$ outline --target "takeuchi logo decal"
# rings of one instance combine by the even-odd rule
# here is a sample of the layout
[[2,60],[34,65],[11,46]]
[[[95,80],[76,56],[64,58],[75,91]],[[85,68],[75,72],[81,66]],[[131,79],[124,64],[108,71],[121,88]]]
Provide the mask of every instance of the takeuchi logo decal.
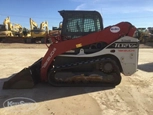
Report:
[[110,30],[112,33],[116,33],[120,31],[120,28],[118,26],[114,26],[110,28]]
[[21,111],[21,109],[19,108],[26,107],[26,110],[29,110],[36,109],[37,105],[35,100],[29,98],[23,97],[13,97],[15,98],[10,98],[4,101],[3,103],[3,107],[12,107],[12,106]]
[[58,49],[54,48],[53,49],[50,53],[47,59],[46,58],[46,62],[43,64],[42,68],[45,68],[48,64],[51,59],[55,53],[55,51]]

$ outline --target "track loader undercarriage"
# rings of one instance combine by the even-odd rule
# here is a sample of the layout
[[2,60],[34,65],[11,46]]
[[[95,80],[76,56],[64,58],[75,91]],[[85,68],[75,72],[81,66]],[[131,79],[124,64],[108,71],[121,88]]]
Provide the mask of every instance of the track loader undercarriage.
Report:
[[[58,86],[113,86],[113,87],[119,84],[121,80],[120,71],[117,65],[114,61],[110,59],[100,58],[96,58],[94,59],[88,59],[85,61],[78,62],[74,63],[69,63],[64,65],[56,66],[55,66],[49,70],[48,79],[48,80],[51,85]],[[82,68],[83,65],[85,70],[79,68]]]
[[[78,62],[68,63],[63,65],[59,65],[57,66],[53,64],[52,65],[48,72],[48,82],[53,86],[72,86],[70,87],[77,86],[97,86],[110,87],[114,87],[120,83],[121,81],[120,71],[119,67],[115,61],[109,58],[103,58],[97,57],[99,58],[87,58],[86,60]],[[3,89],[16,89],[33,88],[36,83],[40,82],[40,64],[42,59],[39,59],[39,60],[29,67],[22,70],[13,77],[8,81],[5,82],[3,86]]]

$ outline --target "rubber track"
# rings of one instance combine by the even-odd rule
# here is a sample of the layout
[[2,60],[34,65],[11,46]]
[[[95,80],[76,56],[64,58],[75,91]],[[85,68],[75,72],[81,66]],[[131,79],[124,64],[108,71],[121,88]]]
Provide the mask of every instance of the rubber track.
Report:
[[[73,63],[71,63],[59,66],[55,66],[55,67],[53,66],[49,71],[48,77],[48,81],[51,85],[56,86],[69,86],[67,87],[71,86],[70,87],[74,86],[78,87],[79,86],[85,86],[90,87],[94,86],[95,88],[95,86],[100,87],[98,86],[102,87],[100,86],[105,87],[114,87],[119,84],[120,84],[121,80],[120,70],[119,69],[117,65],[113,60],[109,59],[107,59],[108,60],[112,63],[113,63],[113,67],[114,69],[112,73],[111,74],[115,79],[116,80],[112,83],[106,82],[107,81],[103,82],[89,82],[85,83],[83,82],[77,83],[71,82],[73,83],[64,82],[60,82],[56,81],[56,79],[54,77],[57,72],[63,69],[67,69],[76,67],[86,64],[96,64],[101,63],[105,61],[106,61],[106,59],[106,58],[96,58],[98,59],[93,59],[85,61]],[[103,79],[108,79],[108,75],[107,77],[108,74],[105,73],[106,76],[102,76],[105,78]],[[110,73],[109,74],[110,76]]]

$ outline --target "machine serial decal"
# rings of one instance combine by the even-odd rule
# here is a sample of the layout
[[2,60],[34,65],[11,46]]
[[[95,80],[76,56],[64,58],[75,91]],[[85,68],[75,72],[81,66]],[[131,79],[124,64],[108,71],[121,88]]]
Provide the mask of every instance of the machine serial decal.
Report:
[[118,26],[114,26],[110,28],[110,31],[113,33],[117,33],[121,30],[120,29]]
[[106,48],[138,48],[139,46],[140,45],[136,42],[116,42],[114,43],[108,47]]
[[53,49],[48,57],[46,61],[42,67],[43,68],[45,68],[48,64],[54,54],[56,50],[56,48],[53,48]]

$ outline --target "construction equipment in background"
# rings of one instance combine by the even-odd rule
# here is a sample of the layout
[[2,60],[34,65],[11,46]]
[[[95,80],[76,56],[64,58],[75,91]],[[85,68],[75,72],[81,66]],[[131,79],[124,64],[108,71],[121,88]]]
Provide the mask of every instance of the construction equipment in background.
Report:
[[56,35],[61,33],[62,26],[62,22],[60,22],[58,27],[52,27],[52,30],[49,30],[49,34],[55,36],[56,36]]
[[153,27],[149,27],[146,29],[148,29],[150,36],[148,42],[153,42]]
[[12,32],[14,36],[23,37],[23,29],[21,25],[19,24],[13,24],[12,28]]
[[11,36],[12,34],[12,32],[7,30],[5,25],[1,24],[0,25],[0,42],[3,42],[4,38],[8,36]]
[[138,39],[141,41],[139,42],[144,44],[149,40],[150,36],[149,31],[145,28],[137,28],[138,30]]
[[52,30],[61,30],[62,28],[62,22],[60,22],[59,25],[59,27],[52,27]]
[[61,33],[55,36],[49,35],[51,39],[52,43],[48,46],[48,50],[45,55],[29,67],[22,70],[3,84],[3,89],[18,88],[33,88],[36,83],[40,82],[47,82],[54,86],[93,86],[110,87],[114,87],[121,83],[121,77],[120,72],[127,76],[134,74],[137,70],[138,61],[139,41],[136,37],[137,30],[131,23],[127,22],[121,22],[115,25],[109,26],[103,29],[103,23],[101,15],[96,11],[70,11],[64,10],[59,12],[63,19]]
[[22,35],[22,26],[19,24],[14,24],[13,22],[13,25],[10,21],[10,17],[8,17],[4,20],[3,25],[0,25],[0,30],[1,28],[0,33],[0,37],[6,37],[17,36],[21,37]]
[[47,21],[43,22],[40,24],[40,29],[38,26],[36,22],[30,18],[30,30],[31,28],[30,33],[31,33],[31,37],[25,39],[25,43],[35,43],[39,41],[41,41],[41,43],[45,43],[45,38],[48,33],[48,22]]
[[10,17],[6,17],[8,18],[4,19],[3,24],[0,25],[0,42],[9,43],[17,42],[22,43],[23,43],[23,38],[22,40],[23,35],[22,30],[22,26],[19,24],[12,24],[10,20]]
[[4,19],[3,24],[0,24],[0,36],[1,38],[6,37],[8,37],[13,36],[12,29],[12,25],[10,21],[10,17],[6,17],[8,18]]

